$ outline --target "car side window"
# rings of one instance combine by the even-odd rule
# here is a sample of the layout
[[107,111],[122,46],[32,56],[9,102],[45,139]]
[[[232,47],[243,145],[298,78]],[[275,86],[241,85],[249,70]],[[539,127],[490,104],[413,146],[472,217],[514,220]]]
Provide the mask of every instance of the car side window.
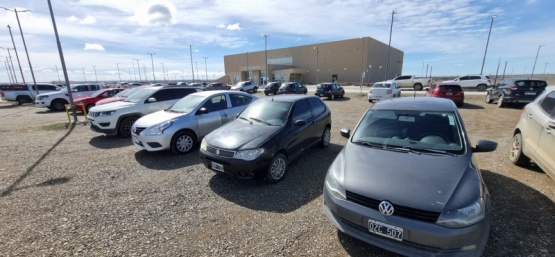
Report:
[[540,108],[552,118],[554,118],[555,116],[555,91],[553,91],[547,95],[540,103]]
[[238,94],[231,94],[230,97],[232,107],[235,107],[249,104],[252,100],[252,97]]
[[295,104],[295,106],[293,112],[293,122],[297,121],[298,120],[304,120],[306,121],[312,118],[312,112],[310,108],[309,103],[304,99],[299,101]]
[[205,107],[207,110],[207,112],[212,112],[227,109],[227,102],[225,94],[221,94],[213,97],[206,102],[202,107]]
[[473,80],[479,80],[482,78],[479,76],[471,76],[470,79]]
[[89,85],[88,88],[87,92],[88,91],[95,91],[100,89],[101,88],[97,85]]
[[175,91],[175,99],[180,99],[192,93],[198,92],[195,90],[197,89],[187,88],[183,88],[185,89],[180,89]]
[[325,112],[326,108],[325,104],[318,98],[312,97],[308,99],[310,100],[309,101],[315,116],[319,115]]
[[461,81],[465,80],[469,80],[469,76],[462,76],[464,77],[460,77],[459,80]]
[[160,90],[156,92],[150,97],[148,98],[155,98],[157,102],[164,101],[166,101],[176,99],[175,94],[175,90],[167,89],[165,90]]

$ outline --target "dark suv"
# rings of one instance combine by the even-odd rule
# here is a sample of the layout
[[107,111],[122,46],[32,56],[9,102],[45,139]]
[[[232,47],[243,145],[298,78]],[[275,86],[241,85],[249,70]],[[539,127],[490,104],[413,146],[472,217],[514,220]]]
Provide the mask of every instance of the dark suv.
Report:
[[269,82],[265,85],[264,90],[265,95],[274,94],[272,95],[277,95],[279,88],[281,84],[278,82]]
[[485,99],[485,103],[492,103],[497,100],[497,105],[501,108],[510,103],[523,103],[523,104],[532,102],[536,97],[544,91],[547,85],[547,82],[543,80],[524,78],[508,78],[495,85],[494,87],[488,90]]
[[343,98],[343,97],[345,93],[344,89],[339,85],[335,83],[320,83],[322,84],[318,84],[315,94],[317,96],[323,97],[327,97],[331,100],[335,99],[336,97]]
[[231,87],[230,86],[223,83],[215,82],[209,84],[204,87],[204,90],[230,90]]
[[289,82],[285,83],[282,83],[280,87],[279,86],[278,94],[306,94],[307,92],[307,88],[303,85],[297,82]]

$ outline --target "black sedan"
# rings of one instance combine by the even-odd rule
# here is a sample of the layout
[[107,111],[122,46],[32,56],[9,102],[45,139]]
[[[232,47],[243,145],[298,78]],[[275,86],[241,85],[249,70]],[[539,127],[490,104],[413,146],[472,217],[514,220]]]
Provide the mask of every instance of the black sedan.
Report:
[[307,94],[307,88],[303,85],[297,82],[288,82],[286,83],[282,83],[280,87],[279,86],[278,94]]
[[345,93],[344,89],[338,84],[336,83],[320,83],[322,84],[318,84],[315,92],[315,96],[326,97],[331,100],[333,100],[338,97],[343,98]]
[[281,85],[280,82],[270,82],[265,85],[264,90],[265,95],[271,95],[269,94],[275,95],[277,94],[279,89]]
[[264,178],[269,183],[276,183],[284,178],[288,164],[303,153],[306,149],[313,145],[318,144],[322,147],[327,147],[330,142],[331,114],[329,108],[318,97],[299,95],[281,95],[259,99],[252,103],[233,121],[217,129],[206,136],[201,143],[200,152],[200,157],[205,166],[215,172],[226,174],[239,178],[248,179],[258,177]]
[[212,90],[230,90],[231,86],[227,85],[226,84],[217,82],[213,82],[205,86],[204,89],[205,91]]

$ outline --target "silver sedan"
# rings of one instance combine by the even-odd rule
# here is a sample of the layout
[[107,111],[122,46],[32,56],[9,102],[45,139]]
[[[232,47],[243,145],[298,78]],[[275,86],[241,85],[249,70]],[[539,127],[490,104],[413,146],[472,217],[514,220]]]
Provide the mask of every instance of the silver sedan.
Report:
[[234,120],[237,115],[249,104],[257,98],[247,93],[236,91],[205,91],[191,94],[183,98],[167,109],[144,116],[136,121],[133,125],[132,130],[132,138],[133,144],[141,149],[149,151],[158,151],[171,149],[174,153],[183,154],[191,151],[197,142],[200,142],[207,134],[228,122]]

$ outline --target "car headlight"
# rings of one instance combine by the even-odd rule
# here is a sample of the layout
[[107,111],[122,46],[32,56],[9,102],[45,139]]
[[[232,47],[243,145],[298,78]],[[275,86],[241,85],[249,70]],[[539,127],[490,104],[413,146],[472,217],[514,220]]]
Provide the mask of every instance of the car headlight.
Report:
[[110,116],[114,114],[115,113],[117,112],[114,110],[112,111],[110,111],[100,112],[99,116]]
[[173,124],[173,121],[167,121],[162,123],[151,127],[147,129],[147,130],[145,133],[146,136],[152,136],[159,135],[163,134],[163,131],[168,128]]
[[332,196],[339,199],[344,200],[346,199],[346,193],[344,188],[342,187],[334,176],[332,171],[328,170],[325,180],[325,185],[327,189],[328,189]]
[[484,198],[480,197],[477,201],[468,206],[462,208],[449,211],[442,213],[438,219],[437,224],[448,227],[463,227],[471,225],[477,223],[485,217],[485,202]]
[[201,142],[200,149],[204,151],[207,151],[207,144],[204,138]]
[[234,157],[238,159],[246,160],[247,161],[251,161],[257,158],[264,153],[264,149],[262,148],[256,148],[258,149],[253,149],[238,151],[236,152]]

